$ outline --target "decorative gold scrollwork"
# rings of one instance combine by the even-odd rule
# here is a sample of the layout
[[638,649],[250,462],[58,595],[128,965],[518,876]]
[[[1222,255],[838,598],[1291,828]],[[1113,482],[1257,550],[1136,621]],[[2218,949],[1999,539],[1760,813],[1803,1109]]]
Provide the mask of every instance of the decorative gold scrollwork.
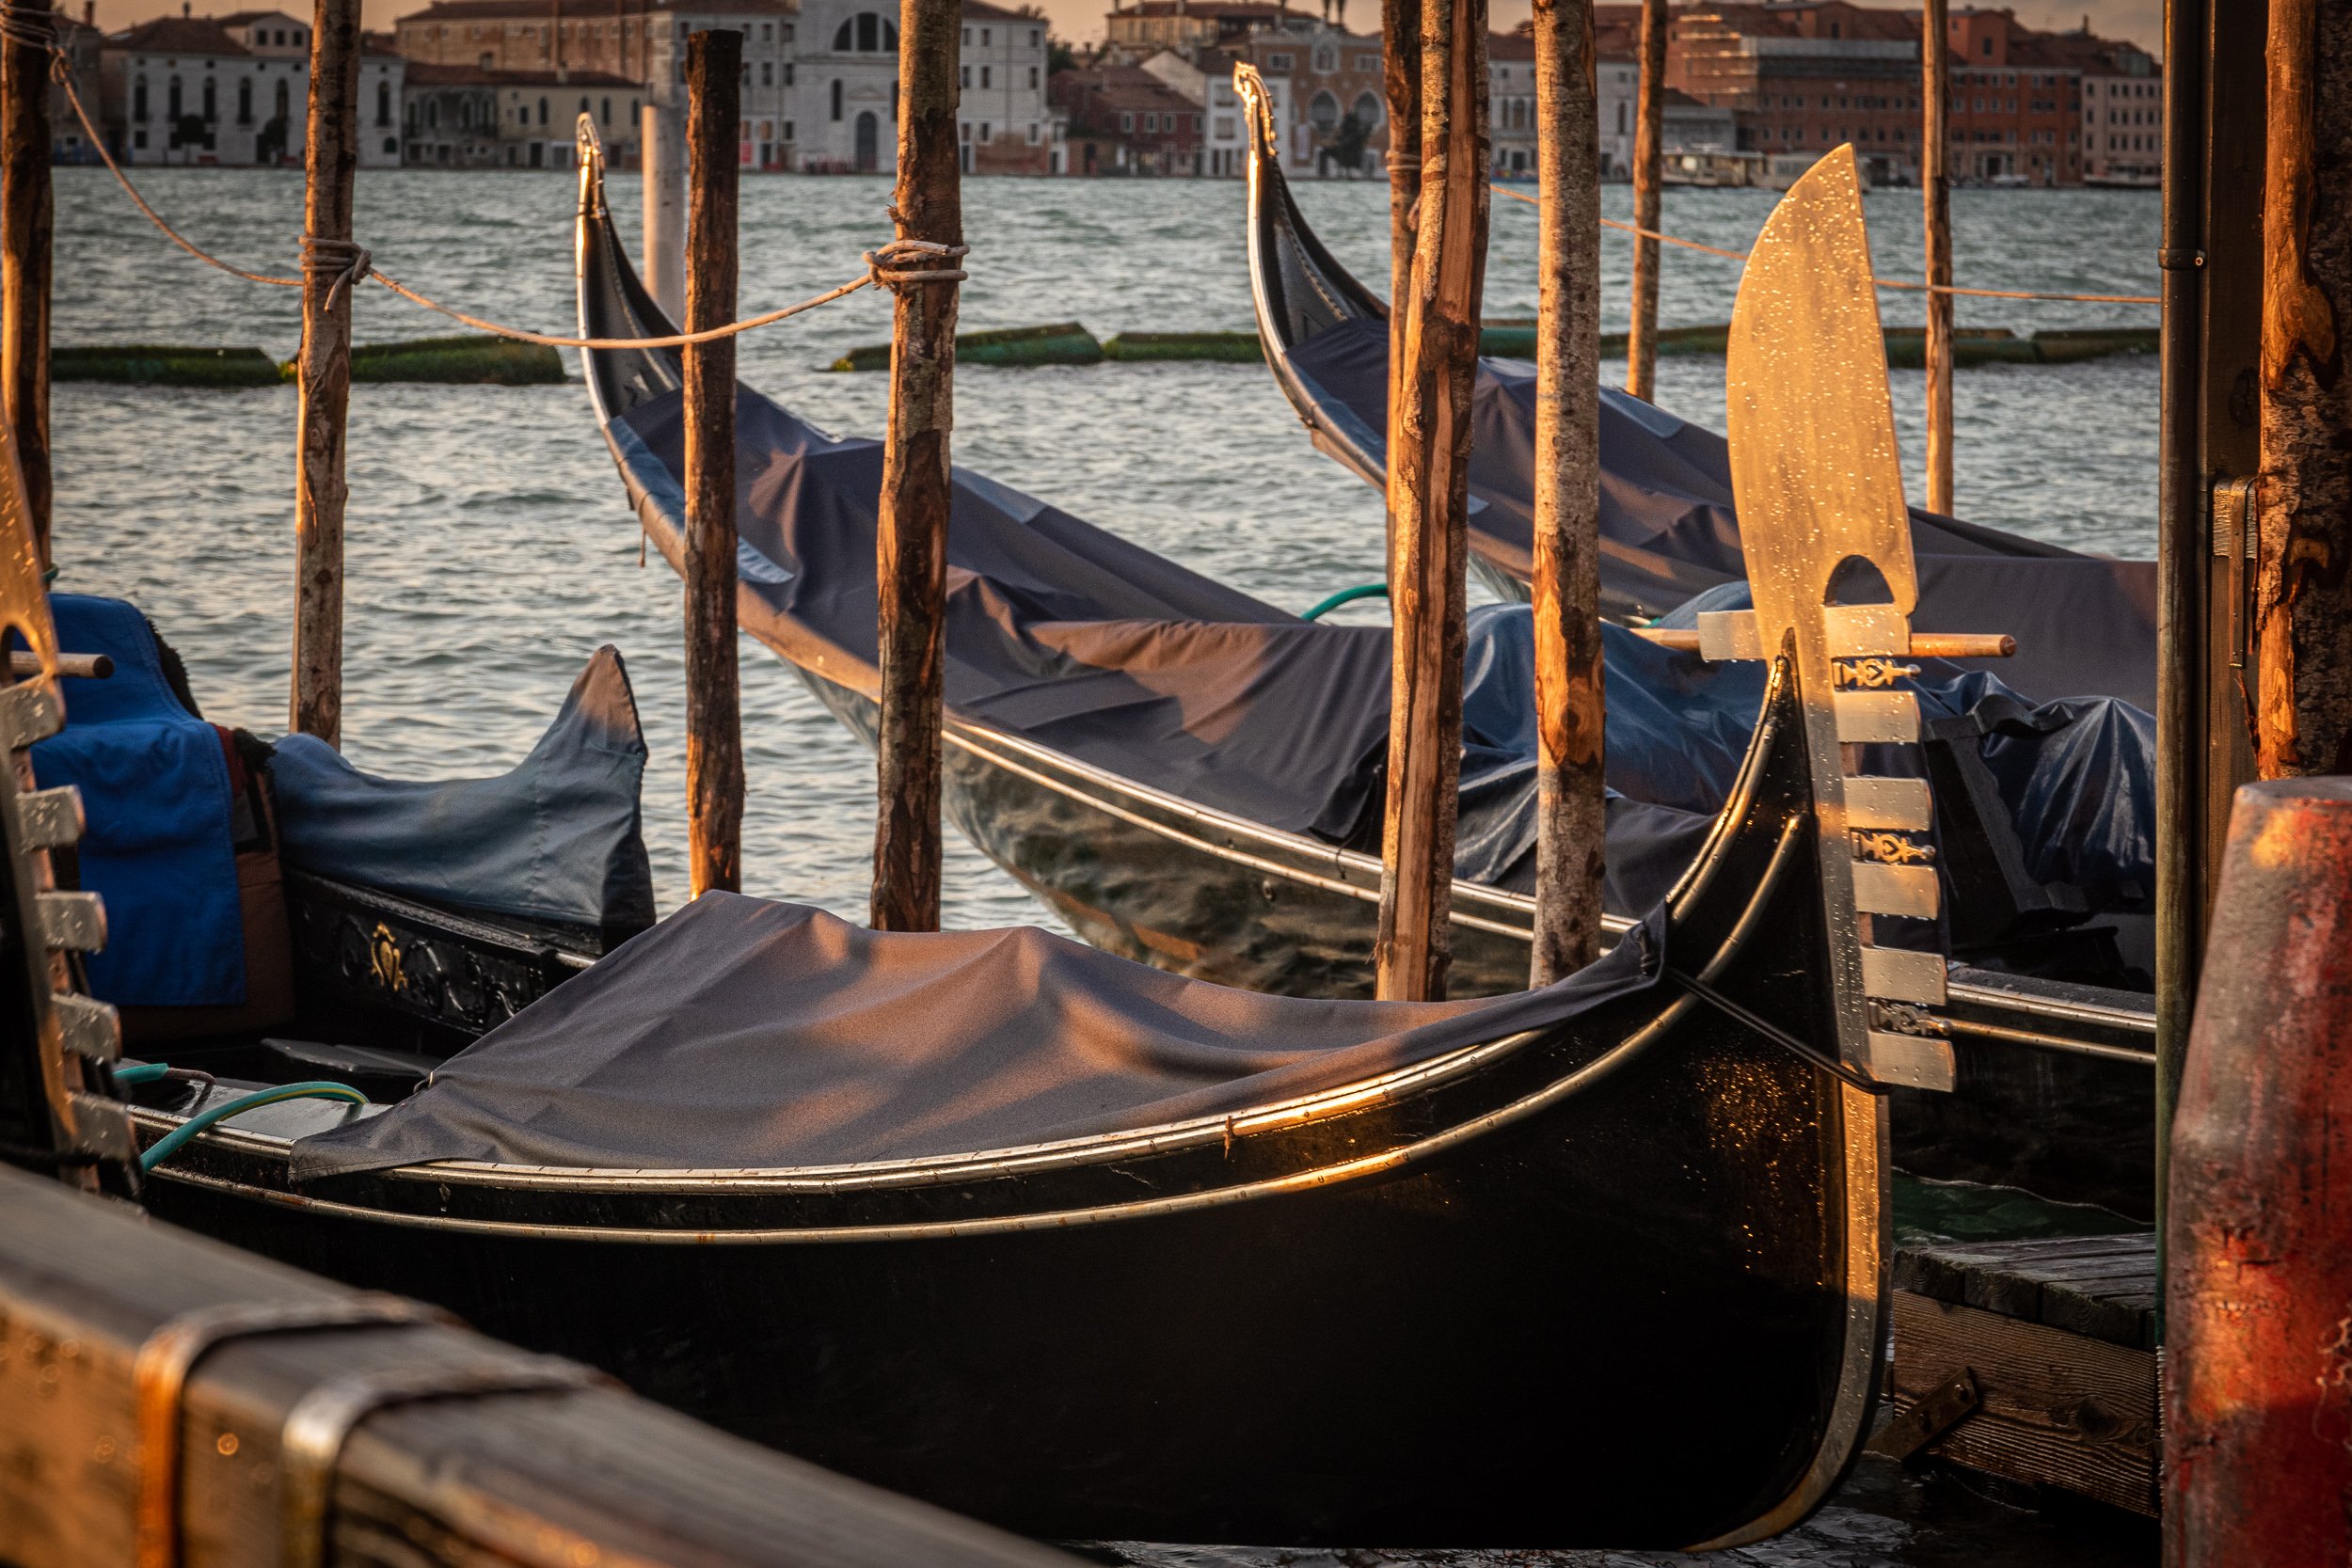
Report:
[[1855,832],[1852,836],[1855,852],[1862,858],[1890,864],[1909,864],[1932,863],[1935,852],[1931,847],[1920,845],[1898,833],[1886,832]]
[[380,922],[374,927],[370,945],[372,973],[376,983],[388,991],[400,992],[407,988],[407,979],[404,969],[402,949],[388,926]]
[[1834,677],[1837,688],[1873,689],[1890,687],[1899,679],[1918,676],[1921,673],[1921,667],[1881,657],[1835,659],[1833,664]]

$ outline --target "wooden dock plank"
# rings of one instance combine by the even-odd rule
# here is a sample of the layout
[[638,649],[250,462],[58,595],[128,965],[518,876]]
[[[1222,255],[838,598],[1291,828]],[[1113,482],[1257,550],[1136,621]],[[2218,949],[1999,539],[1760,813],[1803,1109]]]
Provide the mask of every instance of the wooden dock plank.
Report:
[[1923,1450],[1928,1454],[2021,1481],[2058,1487],[2152,1517],[2158,1514],[2157,1388],[2154,1354],[2036,1322],[1899,1290],[1894,1296],[1895,1361],[1889,1383],[1899,1416],[1967,1370],[1980,1389],[1980,1405]]

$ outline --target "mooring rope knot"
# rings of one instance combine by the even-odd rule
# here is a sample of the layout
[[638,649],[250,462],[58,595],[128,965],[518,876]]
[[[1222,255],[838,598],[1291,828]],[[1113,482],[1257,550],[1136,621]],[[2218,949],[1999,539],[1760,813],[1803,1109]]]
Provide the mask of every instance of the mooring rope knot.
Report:
[[306,233],[301,236],[302,267],[306,275],[332,274],[334,279],[326,298],[326,309],[331,311],[342,294],[366,279],[373,272],[372,251],[353,240],[320,237]]
[[961,268],[925,267],[909,263],[958,259],[969,254],[969,246],[900,237],[862,255],[868,268],[866,281],[876,288],[896,290],[920,283],[963,281],[969,275]]

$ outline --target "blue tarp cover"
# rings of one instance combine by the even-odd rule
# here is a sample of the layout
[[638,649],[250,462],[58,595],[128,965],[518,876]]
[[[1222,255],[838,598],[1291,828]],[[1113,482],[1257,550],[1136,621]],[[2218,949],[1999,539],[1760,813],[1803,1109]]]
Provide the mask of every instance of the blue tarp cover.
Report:
[[36,777],[42,788],[71,784],[79,789],[87,824],[77,849],[80,886],[103,895],[109,932],[105,949],[87,958],[92,994],[121,1006],[239,1006],[246,994],[242,913],[231,833],[231,782],[220,733],[180,705],[166,678],[153,631],[138,609],[121,600],[56,594],[50,603],[62,649],[111,657],[115,673],[105,680],[61,679],[68,722],[64,732],[32,748]]
[[655,920],[650,865],[642,835],[640,790],[646,752],[626,671],[616,648],[599,648],[576,680],[558,716],[530,754],[511,771],[492,778],[434,782],[396,782],[362,772],[320,739],[297,734],[278,743],[272,767],[285,862],[304,871],[466,910],[628,932],[643,929]]

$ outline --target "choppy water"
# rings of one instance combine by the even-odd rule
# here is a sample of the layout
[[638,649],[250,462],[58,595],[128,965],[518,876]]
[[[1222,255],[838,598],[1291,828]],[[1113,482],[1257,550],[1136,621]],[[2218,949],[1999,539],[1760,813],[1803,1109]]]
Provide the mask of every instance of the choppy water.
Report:
[[[684,897],[679,585],[659,560],[641,572],[636,531],[580,386],[554,388],[359,387],[352,398],[345,749],[363,768],[400,777],[446,777],[499,771],[526,752],[589,652],[609,641],[627,654],[654,755],[645,788],[648,836],[663,909]],[[1253,365],[1109,365],[959,373],[955,457],[1273,602],[1294,608],[1381,574],[1379,498],[1312,451],[1265,371]],[[290,640],[294,399],[290,388],[230,392],[70,385],[55,393],[60,586],[136,599],[184,656],[208,717],[274,735],[284,727]],[[1095,330],[1249,328],[1239,182],[973,182],[964,187],[973,271],[961,309],[968,330],[1077,318]],[[1957,489],[1964,516],[2090,550],[2153,553],[2157,386],[2153,358],[1964,371],[1958,379]],[[570,325],[572,179],[560,173],[363,173],[358,230],[390,275],[477,314],[549,330]],[[863,916],[870,854],[872,764],[775,659],[745,642],[746,888]],[[298,299],[200,268],[155,236],[101,170],[58,171],[56,342],[252,343],[288,358],[298,341]],[[2087,293],[2153,293],[2157,201],[2135,192],[1962,191],[1954,195],[1956,273],[1963,284]],[[856,275],[858,252],[887,236],[882,181],[764,178],[743,186],[744,309],[789,302]],[[844,347],[888,337],[887,301],[866,293],[740,342],[744,378],[841,434],[881,433],[887,378],[820,372]],[[262,270],[288,271],[301,220],[299,177],[256,171],[148,172],[149,196],[204,245]],[[1376,282],[1387,267],[1384,187],[1306,184],[1300,203],[1339,257]],[[1046,918],[1025,893],[950,835],[947,922],[972,927]],[[1497,199],[1486,314],[1534,313],[1534,210]],[[1744,249],[1770,207],[1769,193],[1671,191],[1665,228],[1716,245]],[[1727,320],[1738,268],[1726,261],[1669,251],[1661,309],[1666,325]],[[2033,327],[2154,322],[2152,308],[1961,301],[1963,323]],[[1867,198],[1882,273],[1918,276],[1915,191]],[[1722,365],[1706,358],[1661,362],[1660,403],[1721,429]],[[359,304],[360,341],[434,334],[453,325],[371,288]],[[1922,377],[1897,371],[1892,392],[1916,499]],[[1623,327],[1629,250],[1616,235],[1606,249],[1605,317]],[[1918,321],[1916,297],[1891,297],[1889,322]],[[633,214],[637,188],[622,176],[612,198]],[[1627,217],[1629,192],[1613,187],[1603,210]]]

